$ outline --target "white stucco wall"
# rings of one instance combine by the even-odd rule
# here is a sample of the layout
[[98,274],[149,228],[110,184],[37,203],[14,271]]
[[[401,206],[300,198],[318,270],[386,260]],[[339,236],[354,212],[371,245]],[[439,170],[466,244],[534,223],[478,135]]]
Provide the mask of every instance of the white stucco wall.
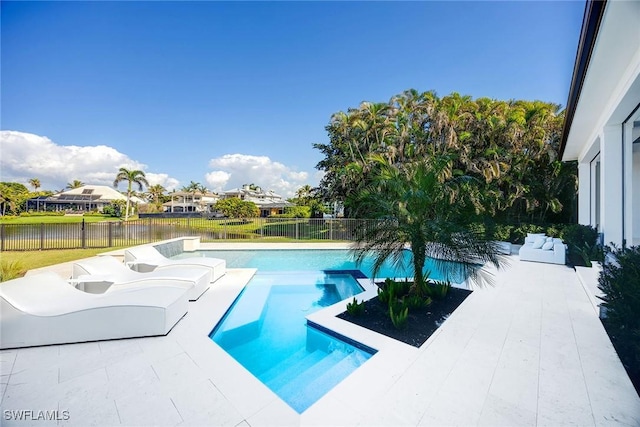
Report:
[[633,178],[632,182],[633,190],[633,199],[632,204],[633,208],[633,245],[640,245],[640,147],[633,152]]

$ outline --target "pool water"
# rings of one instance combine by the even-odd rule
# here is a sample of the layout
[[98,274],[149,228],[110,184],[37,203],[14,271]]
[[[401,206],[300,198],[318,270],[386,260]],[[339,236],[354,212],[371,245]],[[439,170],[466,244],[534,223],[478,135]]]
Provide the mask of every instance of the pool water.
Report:
[[350,274],[315,271],[279,273],[259,271],[247,285],[221,321],[211,333],[210,337],[249,371],[300,414],[373,355],[375,351],[355,343],[351,344],[308,325],[305,318],[311,313],[362,292],[362,288]]
[[[268,271],[341,270],[359,270],[367,277],[372,278],[374,260],[370,257],[364,260],[361,264],[357,264],[350,250],[315,249],[275,250],[269,250],[200,250],[193,252],[185,252],[171,258],[185,258],[202,256],[225,259],[228,268],[257,268],[260,272]],[[403,256],[403,265],[395,266],[390,262],[385,262],[377,274],[378,278],[404,278],[413,276],[411,253],[408,249]],[[429,277],[434,280],[443,280],[447,277],[437,269],[432,259],[427,259],[425,263],[424,272],[430,272]],[[463,283],[465,278],[454,272],[449,275],[448,279],[453,283]]]

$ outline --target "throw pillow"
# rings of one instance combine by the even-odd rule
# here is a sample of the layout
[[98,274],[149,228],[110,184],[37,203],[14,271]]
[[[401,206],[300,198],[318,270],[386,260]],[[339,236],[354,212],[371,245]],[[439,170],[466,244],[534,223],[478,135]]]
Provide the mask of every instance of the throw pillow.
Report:
[[546,240],[546,242],[553,242],[553,237],[547,237]]
[[554,246],[553,242],[552,241],[548,241],[543,244],[541,249],[544,250],[552,250]]
[[544,233],[527,233],[527,237],[525,239],[525,243],[532,243],[539,237],[543,237],[545,236]]
[[533,249],[540,249],[545,244],[546,240],[544,236],[536,238],[536,239],[533,244]]

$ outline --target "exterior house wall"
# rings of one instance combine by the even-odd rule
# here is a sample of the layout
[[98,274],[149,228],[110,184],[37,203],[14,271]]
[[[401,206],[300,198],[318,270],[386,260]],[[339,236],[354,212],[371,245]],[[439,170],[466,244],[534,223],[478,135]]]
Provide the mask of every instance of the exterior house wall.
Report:
[[613,243],[619,246],[633,244],[640,235],[640,172],[637,155],[633,154],[633,142],[640,131],[640,29],[640,1],[612,1],[603,2],[588,1],[576,61],[567,110],[561,150],[563,160],[578,160],[578,219],[580,223],[595,226],[603,236],[603,244]]
[[634,191],[633,206],[632,220],[633,222],[632,228],[633,232],[633,245],[640,245],[640,142],[634,145],[639,146],[633,153],[632,169],[633,171],[632,183]]

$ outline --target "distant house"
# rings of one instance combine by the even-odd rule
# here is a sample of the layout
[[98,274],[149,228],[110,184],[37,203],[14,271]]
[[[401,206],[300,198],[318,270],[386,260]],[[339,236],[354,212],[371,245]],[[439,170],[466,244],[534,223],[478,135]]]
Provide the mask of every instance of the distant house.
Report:
[[256,204],[260,211],[260,217],[266,217],[284,213],[285,208],[292,206],[294,205],[287,201],[280,195],[270,190],[265,192],[259,187],[252,187],[249,185],[245,185],[241,188],[237,188],[226,191],[223,192],[221,196],[223,199],[236,197],[246,201],[250,201]]
[[[104,207],[117,200],[126,201],[126,196],[111,187],[98,185],[86,185],[78,188],[65,191],[49,196],[41,196],[27,200],[27,210],[42,211],[86,212],[91,211],[102,211]],[[131,198],[131,203],[143,204],[147,202],[135,196]]]
[[561,156],[564,161],[577,160],[579,185],[578,194],[578,223],[596,227],[602,237],[602,243],[631,246],[640,244],[640,1],[587,1],[566,111],[565,121],[561,144]]
[[215,203],[219,200],[219,195],[212,193],[208,193],[174,192],[169,194],[171,200],[163,204],[163,209],[165,213],[179,213],[198,212],[203,213],[210,212],[214,212]]

